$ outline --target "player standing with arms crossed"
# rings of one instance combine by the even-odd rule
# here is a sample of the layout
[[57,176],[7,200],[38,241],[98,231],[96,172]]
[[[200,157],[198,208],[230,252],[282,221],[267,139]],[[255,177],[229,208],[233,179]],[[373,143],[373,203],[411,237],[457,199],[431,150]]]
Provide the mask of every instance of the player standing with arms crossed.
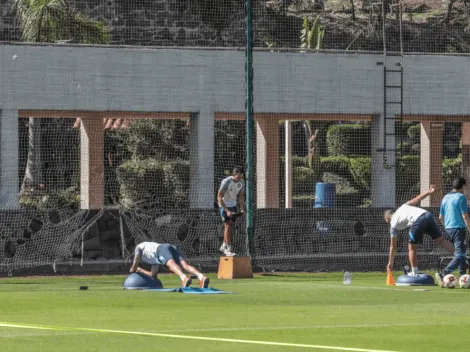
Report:
[[220,214],[224,223],[224,240],[220,250],[222,252],[227,256],[235,256],[236,254],[232,252],[232,236],[233,226],[236,216],[245,211],[245,204],[244,197],[245,183],[243,179],[243,175],[244,171],[242,167],[235,167],[232,172],[232,176],[225,178],[222,182],[218,192],[218,204],[220,208]]

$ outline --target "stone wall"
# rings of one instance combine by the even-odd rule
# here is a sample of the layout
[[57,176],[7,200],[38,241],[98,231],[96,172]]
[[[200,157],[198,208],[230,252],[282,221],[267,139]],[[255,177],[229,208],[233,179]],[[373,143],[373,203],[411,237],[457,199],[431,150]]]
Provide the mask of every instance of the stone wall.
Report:
[[[221,47],[236,47],[245,45],[244,32],[245,22],[243,2],[235,0],[101,0],[69,0],[73,5],[86,15],[94,19],[103,21],[111,28],[112,40],[111,44],[120,45],[166,46]],[[11,9],[11,0],[0,0],[0,41],[20,41],[20,32]],[[260,43],[270,27],[275,26],[276,22],[267,13],[263,1],[255,1],[255,12],[256,38]],[[298,26],[301,20],[297,20]]]
[[12,1],[10,0],[0,0],[0,41],[21,41],[21,33],[18,27],[14,14],[11,9],[11,5]]

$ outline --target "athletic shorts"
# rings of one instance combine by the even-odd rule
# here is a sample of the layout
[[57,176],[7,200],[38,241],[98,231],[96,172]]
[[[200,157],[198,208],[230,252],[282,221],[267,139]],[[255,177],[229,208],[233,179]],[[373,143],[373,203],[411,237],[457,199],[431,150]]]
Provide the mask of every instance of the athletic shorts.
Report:
[[424,234],[427,234],[434,240],[442,236],[440,229],[433,217],[431,213],[427,212],[420,216],[410,228],[409,233],[409,244],[421,244],[423,241]]
[[455,251],[454,255],[457,256],[466,257],[467,246],[466,239],[466,232],[465,228],[457,228],[453,229],[446,229],[446,234],[449,239],[453,244],[455,249]]
[[179,251],[175,246],[168,244],[162,244],[158,247],[157,252],[157,257],[159,262],[165,266],[168,261],[168,260],[172,259],[174,260],[176,264],[180,265],[182,260],[184,260],[181,255]]
[[[226,223],[230,221],[235,222],[235,218],[229,217],[225,211],[223,207],[220,207],[220,214],[223,222]],[[238,212],[238,208],[236,207],[227,207],[230,212],[236,213]]]

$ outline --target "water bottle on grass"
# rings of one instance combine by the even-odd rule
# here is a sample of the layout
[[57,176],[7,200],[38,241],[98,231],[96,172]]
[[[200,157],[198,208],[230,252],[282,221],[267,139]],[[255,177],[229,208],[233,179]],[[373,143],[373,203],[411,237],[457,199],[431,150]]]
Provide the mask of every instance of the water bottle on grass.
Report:
[[346,285],[350,285],[352,282],[352,274],[349,272],[345,272],[344,274],[344,278],[343,283]]

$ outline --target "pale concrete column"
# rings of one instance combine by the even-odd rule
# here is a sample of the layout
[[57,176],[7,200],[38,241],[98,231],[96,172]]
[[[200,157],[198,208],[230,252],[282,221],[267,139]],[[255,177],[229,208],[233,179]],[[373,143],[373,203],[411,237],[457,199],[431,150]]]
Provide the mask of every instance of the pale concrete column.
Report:
[[214,146],[215,142],[214,127],[214,115],[213,111],[202,111],[197,114],[191,114],[190,119],[190,208],[197,209],[213,209],[215,204],[216,199],[214,187]]
[[80,197],[81,209],[101,209],[104,205],[104,126],[102,118],[82,118],[80,130],[81,144],[81,176]]
[[19,149],[18,110],[0,110],[0,118],[1,134],[0,138],[1,144],[1,162],[0,207],[3,209],[13,209],[19,207],[19,178],[18,174],[19,156]]
[[279,183],[280,175],[279,134],[280,130],[278,119],[269,119],[265,118],[256,120],[257,129],[256,144],[256,165],[257,199],[257,208],[279,208]]
[[[462,123],[462,175],[467,181],[467,185],[470,185],[470,123]],[[467,199],[470,195],[470,187],[466,186],[466,195]]]
[[[371,126],[371,156],[371,195],[372,207],[388,207],[392,208],[396,206],[396,162],[395,153],[392,151],[386,151],[386,164],[384,161],[384,152],[379,150],[384,147],[384,136],[383,132],[385,119],[380,115],[372,117]],[[392,149],[396,147],[395,136],[389,135],[387,138],[387,149]],[[394,120],[386,120],[388,125],[386,130],[391,131],[395,129]]]
[[292,208],[292,125],[290,120],[286,120],[284,123],[285,131],[285,173],[285,181],[286,187],[285,185],[286,201],[286,208]]
[[431,184],[436,185],[436,191],[429,197],[428,197],[421,202],[421,206],[426,207],[439,207],[443,196],[442,164],[444,124],[443,122],[435,122],[425,121],[421,123],[420,150],[420,181],[421,193],[422,193],[428,190]]

